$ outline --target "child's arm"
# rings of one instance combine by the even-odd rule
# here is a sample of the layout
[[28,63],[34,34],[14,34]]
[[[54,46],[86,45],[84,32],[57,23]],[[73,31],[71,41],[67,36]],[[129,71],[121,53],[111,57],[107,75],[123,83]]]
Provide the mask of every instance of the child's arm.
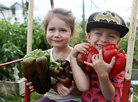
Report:
[[82,92],[79,91],[74,81],[72,83],[74,86],[73,90],[71,91],[71,95],[76,95],[81,96]]
[[101,90],[105,98],[105,99],[110,100],[114,98],[116,91],[116,89],[112,84],[108,76],[101,76],[103,77],[99,77],[99,79]]
[[110,100],[114,98],[116,90],[114,86],[112,84],[109,78],[109,73],[114,65],[115,63],[115,57],[113,57],[109,65],[108,63],[107,63],[103,60],[102,51],[101,49],[99,52],[99,54],[96,54],[92,56],[92,62],[94,63],[90,63],[86,62],[84,63],[86,64],[93,67],[97,74],[99,79],[101,90],[104,96],[107,100]]
[[75,46],[71,54],[70,58],[71,66],[73,74],[74,80],[79,90],[83,92],[83,91],[87,91],[89,88],[90,81],[88,75],[81,69],[77,63],[76,59],[78,52],[80,52],[84,54],[87,54],[89,49],[88,43],[82,43],[84,44],[79,44]]

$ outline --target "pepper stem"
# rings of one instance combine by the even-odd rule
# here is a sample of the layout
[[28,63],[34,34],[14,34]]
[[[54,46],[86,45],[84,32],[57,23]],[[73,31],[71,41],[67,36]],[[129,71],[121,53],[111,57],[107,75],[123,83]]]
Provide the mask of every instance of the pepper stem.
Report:
[[60,63],[55,61],[53,62],[54,66],[58,67],[62,64]]
[[116,52],[120,53],[123,49],[121,48]]

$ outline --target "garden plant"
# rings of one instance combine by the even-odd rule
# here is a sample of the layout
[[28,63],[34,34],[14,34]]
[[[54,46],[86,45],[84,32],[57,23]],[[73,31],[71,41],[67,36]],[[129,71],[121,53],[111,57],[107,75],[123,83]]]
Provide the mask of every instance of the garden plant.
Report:
[[[15,22],[13,24],[10,22],[10,18],[6,23],[4,19],[1,19],[0,22],[0,47],[1,45],[0,52],[0,64],[15,60],[22,58],[26,55],[27,39],[27,21],[26,17],[24,17],[25,19],[23,23]],[[43,21],[38,18],[34,18],[33,22],[33,33],[32,50],[39,49],[46,50],[50,48],[50,47],[45,40],[44,35],[45,33],[43,27]],[[19,63],[8,65],[9,66],[0,67],[0,81],[14,81],[13,70],[12,68],[15,66],[18,68],[19,72],[19,77],[22,78],[23,76],[23,71],[22,64],[20,61]],[[76,25],[76,30],[75,34],[71,40],[69,44],[73,47],[77,44],[79,43],[86,42],[86,38],[87,34],[81,34],[83,33],[82,28],[82,22],[77,22]],[[0,102],[21,102],[22,100],[21,96],[19,96],[15,93],[16,94],[7,94],[12,97],[9,100],[6,96],[0,95]],[[133,65],[133,69],[138,69],[138,34],[136,34],[135,44],[134,53]],[[125,51],[127,53],[128,38],[128,34],[127,36],[123,38],[120,45]],[[31,102],[33,102],[42,97],[44,96],[39,94],[35,92],[31,94]],[[134,99],[134,102],[138,102],[138,86],[131,85],[134,89],[135,93]],[[27,17],[26,13],[25,14]]]

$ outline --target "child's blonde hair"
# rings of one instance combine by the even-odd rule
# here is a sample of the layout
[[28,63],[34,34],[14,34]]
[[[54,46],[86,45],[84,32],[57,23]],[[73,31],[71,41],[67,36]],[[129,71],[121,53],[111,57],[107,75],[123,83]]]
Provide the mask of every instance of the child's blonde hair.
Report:
[[47,14],[44,20],[44,25],[45,31],[46,33],[47,27],[49,22],[52,18],[53,17],[55,16],[61,19],[67,23],[68,24],[69,24],[72,34],[73,34],[75,27],[75,17],[72,12],[72,11],[61,8],[54,8],[56,9],[51,9]]

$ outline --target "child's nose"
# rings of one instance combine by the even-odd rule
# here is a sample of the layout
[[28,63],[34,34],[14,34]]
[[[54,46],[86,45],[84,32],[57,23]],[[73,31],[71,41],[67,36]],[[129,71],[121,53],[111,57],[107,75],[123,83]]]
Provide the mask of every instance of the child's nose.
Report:
[[105,43],[109,41],[108,40],[107,37],[103,37],[102,36],[101,41]]
[[56,31],[55,34],[56,37],[60,37],[60,32],[58,31]]

